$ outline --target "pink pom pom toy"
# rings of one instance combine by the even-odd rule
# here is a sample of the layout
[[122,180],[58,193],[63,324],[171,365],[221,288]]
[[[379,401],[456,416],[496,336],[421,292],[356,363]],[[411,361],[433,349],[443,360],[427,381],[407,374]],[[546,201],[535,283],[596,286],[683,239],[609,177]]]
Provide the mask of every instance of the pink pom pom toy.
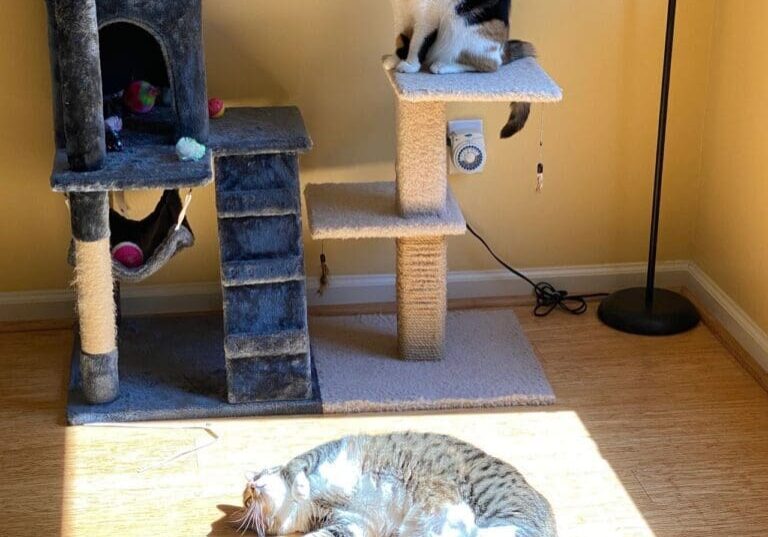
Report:
[[126,241],[118,244],[112,249],[112,258],[127,268],[139,268],[144,262],[144,255],[139,246],[134,243]]

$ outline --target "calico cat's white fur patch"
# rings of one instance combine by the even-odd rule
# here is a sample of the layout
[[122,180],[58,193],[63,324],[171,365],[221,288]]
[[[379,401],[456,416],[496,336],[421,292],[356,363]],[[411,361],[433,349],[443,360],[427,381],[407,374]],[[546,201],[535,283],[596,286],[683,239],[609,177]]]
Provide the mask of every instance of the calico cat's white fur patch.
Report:
[[[470,72],[494,72],[504,65],[516,60],[536,55],[533,46],[529,43],[517,40],[508,40],[511,0],[391,0],[394,12],[397,41],[396,54],[384,58],[385,68],[405,73],[417,73],[425,68],[434,74],[443,75]],[[512,103],[510,118],[500,133],[502,138],[513,136],[525,126],[530,112],[530,103]]]

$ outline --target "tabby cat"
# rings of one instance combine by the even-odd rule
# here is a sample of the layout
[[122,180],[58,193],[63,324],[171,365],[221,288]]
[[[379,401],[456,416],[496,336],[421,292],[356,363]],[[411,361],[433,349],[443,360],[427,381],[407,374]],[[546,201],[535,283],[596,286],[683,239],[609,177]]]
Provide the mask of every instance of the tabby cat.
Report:
[[[529,43],[517,40],[508,40],[511,0],[391,0],[394,9],[397,37],[397,50],[395,55],[385,57],[385,67],[407,73],[415,73],[426,67],[434,74],[445,74],[467,72],[492,72],[513,61],[535,55],[534,47]],[[509,138],[524,128],[530,113],[530,103],[512,103],[510,119],[500,133],[502,138]]]
[[250,475],[243,496],[244,507],[235,522],[243,530],[254,530],[259,536],[301,533],[314,537],[557,537],[551,506],[542,495],[532,488],[515,468],[458,439],[436,434],[406,432],[375,436],[350,436],[320,446],[291,460],[287,464]]

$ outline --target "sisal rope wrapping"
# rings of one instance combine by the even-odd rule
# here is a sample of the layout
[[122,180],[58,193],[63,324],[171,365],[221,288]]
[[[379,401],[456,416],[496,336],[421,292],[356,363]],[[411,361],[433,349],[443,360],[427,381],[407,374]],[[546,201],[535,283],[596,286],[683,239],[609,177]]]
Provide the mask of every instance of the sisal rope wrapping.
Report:
[[398,336],[399,349],[401,357],[408,360],[438,360],[442,358],[444,350],[447,307],[446,296],[447,246],[445,237],[401,239],[397,240],[397,268]]
[[82,352],[91,355],[108,354],[116,349],[116,325],[112,265],[109,237],[95,242],[87,242],[75,241],[75,250],[76,262],[74,283],[77,293],[77,305],[80,324],[80,333]]

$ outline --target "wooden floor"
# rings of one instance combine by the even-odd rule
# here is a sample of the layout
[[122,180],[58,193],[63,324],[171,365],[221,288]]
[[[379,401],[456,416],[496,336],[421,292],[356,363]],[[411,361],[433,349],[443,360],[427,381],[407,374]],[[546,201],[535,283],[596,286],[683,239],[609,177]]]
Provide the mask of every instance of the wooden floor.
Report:
[[351,417],[216,420],[209,424],[219,440],[190,455],[164,464],[170,456],[208,444],[212,439],[205,431],[187,428],[204,423],[155,424],[153,428],[63,427],[63,409],[71,333],[62,326],[23,332],[0,331],[0,535],[158,536],[237,535],[222,518],[238,501],[245,470],[279,463],[317,443],[348,433],[412,429],[457,434],[518,466],[554,504],[562,536],[761,537],[768,535],[768,396],[705,327],[668,339],[650,339],[620,334],[600,325],[593,313],[579,318],[557,314],[545,319],[533,319],[526,307],[515,308],[547,371],[559,401],[549,408],[491,412]]

